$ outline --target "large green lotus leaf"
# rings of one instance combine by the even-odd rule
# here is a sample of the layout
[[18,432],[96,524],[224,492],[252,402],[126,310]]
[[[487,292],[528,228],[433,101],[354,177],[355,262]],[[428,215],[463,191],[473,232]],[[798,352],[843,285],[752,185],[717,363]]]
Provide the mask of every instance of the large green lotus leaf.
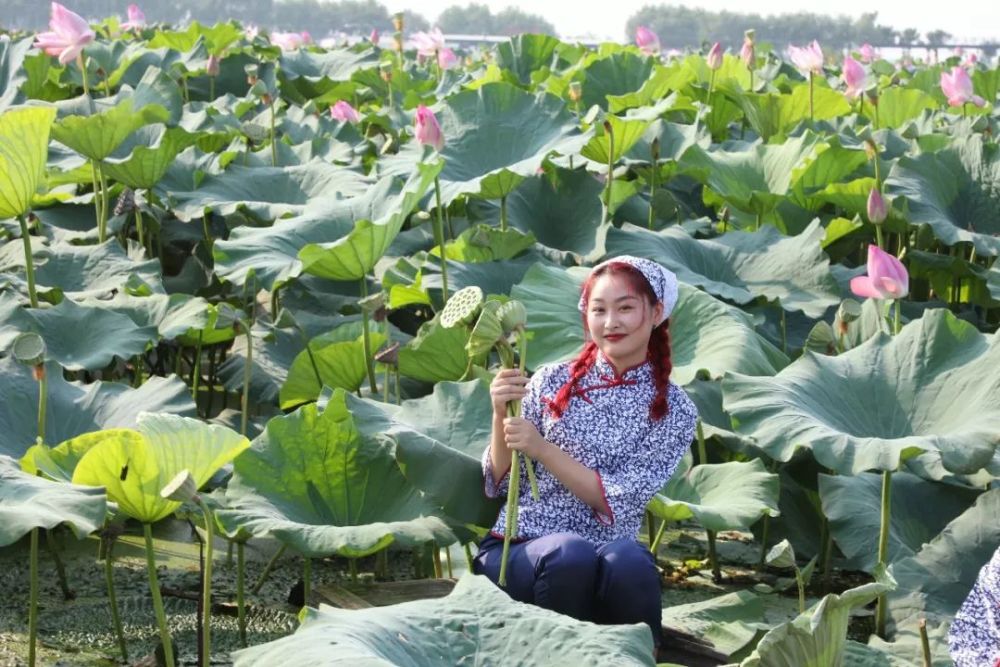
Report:
[[110,156],[104,160],[102,168],[107,176],[134,189],[150,189],[156,185],[166,172],[176,156],[183,150],[197,142],[199,135],[191,133],[180,127],[169,127],[159,124],[139,128]]
[[352,230],[343,237],[328,243],[308,243],[299,250],[298,256],[302,264],[302,271],[328,280],[361,280],[370,273],[396,237],[405,221],[441,171],[442,163],[438,161],[433,163],[421,163],[395,202],[391,212],[383,220],[375,222],[365,219],[356,221]]
[[889,595],[889,617],[897,632],[913,628],[920,617],[927,617],[929,621],[950,619],[957,611],[973,586],[980,570],[1000,546],[1000,524],[995,520],[1000,514],[1000,490],[993,489],[982,494],[971,507],[946,526],[944,530],[914,555],[893,563],[890,570],[899,584],[898,589]]
[[14,109],[9,109],[0,114],[0,219],[24,215],[29,209],[40,184],[44,182],[45,167],[48,153],[48,136],[57,110],[50,107],[26,107]]
[[[77,300],[130,291],[163,292],[159,259],[132,258],[123,251],[117,240],[112,239],[100,245],[76,245],[64,242],[55,243],[40,251],[34,253],[36,282],[39,292],[50,294],[50,300],[61,300],[64,296]],[[22,284],[19,275],[15,281],[18,285]],[[20,258],[23,267],[23,250]]]
[[877,118],[877,128],[901,128],[909,121],[918,117],[926,110],[935,110],[939,106],[934,97],[921,90],[896,86],[890,86],[879,89],[877,113],[875,108],[871,105],[866,105],[863,112],[874,125]]
[[25,66],[25,57],[33,46],[33,40],[29,37],[15,41],[7,39],[0,42],[0,91],[0,112],[6,109],[14,102],[25,97],[34,97],[26,94],[21,88],[29,80],[29,75]]
[[119,292],[111,299],[90,298],[82,301],[82,306],[113,311],[127,316],[139,327],[156,327],[161,338],[170,340],[183,334],[191,329],[203,329],[208,325],[209,313],[209,304],[205,299],[184,294],[152,294],[148,296],[133,296],[124,292]]
[[53,480],[71,483],[77,465],[84,455],[97,445],[110,438],[139,441],[144,437],[135,430],[123,428],[93,431],[71,438],[52,447],[42,444],[36,444],[29,449],[20,460],[21,469],[31,474],[43,474]]
[[[330,332],[309,341],[308,347],[297,354],[288,371],[288,376],[280,391],[279,402],[282,409],[289,409],[306,402],[316,400],[324,385],[356,391],[366,382],[367,368],[365,361],[362,327],[360,321],[345,324]],[[371,351],[377,351],[385,341],[385,334],[372,328],[370,333]]]
[[868,604],[882,593],[891,589],[891,584],[874,582],[850,589],[840,594],[828,594],[809,610],[792,621],[783,624],[770,631],[761,639],[753,653],[740,663],[740,667],[768,667],[772,666],[825,667],[843,664],[849,619],[851,610]]
[[[81,434],[105,428],[134,426],[138,414],[144,409],[194,415],[194,406],[187,385],[175,376],[167,378],[152,377],[137,389],[116,382],[98,382],[87,385],[64,381],[60,366],[50,362],[47,366],[48,392],[46,419],[46,441],[61,442]],[[33,378],[30,369],[17,363],[10,355],[0,360],[0,453],[20,456],[36,441],[37,429],[38,384]]]
[[[978,493],[970,489],[926,481],[912,474],[897,472],[892,477],[891,490],[892,494],[889,532],[888,561],[893,562],[913,555],[942,531],[948,523],[965,511],[975,500]],[[877,555],[871,546],[878,543],[880,528],[880,515],[872,509],[880,506],[882,479],[880,475],[869,473],[853,476],[819,475],[819,488],[824,514],[827,518],[833,537],[842,553],[867,572],[873,572],[877,562]]]
[[729,415],[723,408],[721,381],[715,380],[700,380],[696,379],[686,384],[685,390],[697,408],[699,418],[705,438],[715,438],[724,444],[727,448],[737,452],[748,452],[752,444],[751,440],[735,432]]
[[356,557],[368,555],[395,543],[407,547],[433,540],[442,543],[454,542],[454,535],[436,515],[434,505],[403,477],[389,447],[360,433],[346,407],[343,390],[336,390],[321,412],[316,404],[305,405],[289,415],[273,417],[251,447],[234,462],[234,476],[226,492],[230,508],[218,512],[219,521],[230,533],[240,527],[256,536],[267,535],[288,544],[307,557],[338,555]]
[[[278,404],[280,389],[287,379],[289,371],[297,355],[303,350],[308,339],[306,334],[295,329],[274,327],[269,322],[258,319],[254,325],[252,339],[253,348],[251,362],[250,398],[252,402],[260,404]],[[245,335],[236,338],[223,363],[217,367],[217,375],[229,392],[242,392],[244,380],[247,342]]]
[[694,518],[707,530],[717,531],[746,529],[764,516],[778,516],[779,475],[768,472],[762,460],[758,458],[748,462],[730,462],[718,464],[703,464],[691,467],[691,454],[686,454],[682,467],[649,503],[646,509],[662,519],[673,522]]
[[610,134],[604,124],[600,124],[596,129],[595,134],[581,150],[581,156],[605,166],[610,162],[615,163],[619,160],[639,141],[650,126],[650,121],[625,119],[610,115],[603,119],[611,128]]
[[[682,283],[679,290],[679,299],[671,318],[673,381],[683,384],[690,382],[702,371],[716,378],[736,368],[755,375],[772,375],[788,362],[783,354],[754,331],[751,319],[741,311],[718,300],[708,294]],[[567,269],[539,264],[528,270],[522,282],[512,289],[511,296],[523,302],[529,313],[528,330],[532,336],[528,351],[527,365],[533,371],[541,364],[567,360],[576,355],[583,345],[583,327],[580,313],[576,308],[582,284],[589,271],[578,267]]]
[[620,52],[592,61],[582,72],[583,76],[581,105],[585,109],[596,104],[607,111],[609,103],[608,96],[620,96],[638,91],[649,78],[652,71],[653,60],[627,52]]
[[50,529],[65,523],[81,538],[96,530],[104,523],[107,507],[107,497],[102,489],[83,487],[48,480],[23,472],[15,459],[0,455],[0,547],[5,547],[15,542],[33,529],[42,528]]
[[[485,294],[508,294],[516,283],[522,280],[527,271],[536,263],[549,261],[536,249],[531,249],[512,259],[500,261],[467,263],[447,259],[449,288],[450,294],[469,285],[479,286]],[[411,257],[403,258],[387,269],[383,277],[384,284],[388,286],[399,284],[413,286],[419,273],[421,289],[440,294],[443,290],[439,259],[421,251],[416,253]]]
[[207,424],[197,419],[167,414],[141,413],[134,428],[140,437],[126,436],[118,429],[106,431],[107,437],[87,451],[77,463],[72,483],[106,487],[109,499],[117,503],[122,512],[144,523],[152,523],[171,515],[182,503],[163,498],[159,492],[183,470],[189,471],[199,489],[224,465],[249,446],[249,441],[243,436],[223,426]]
[[786,237],[773,227],[766,227],[754,233],[734,231],[713,239],[697,240],[677,226],[654,232],[629,224],[609,232],[607,241],[608,257],[623,255],[636,255],[657,261],[676,273],[680,281],[703,288],[714,295],[743,305],[759,297],[779,301],[784,309],[802,311],[811,318],[821,317],[829,307],[839,303],[839,289],[829,270],[829,261],[820,246],[825,234],[817,219],[798,236]]
[[301,214],[277,221],[270,227],[241,226],[235,229],[227,240],[218,240],[213,247],[216,271],[219,276],[237,285],[244,285],[251,274],[263,288],[271,290],[299,276],[304,268],[300,252],[309,247],[307,254],[318,270],[323,267],[333,272],[342,272],[347,266],[345,253],[357,250],[368,254],[385,250],[384,243],[393,239],[392,230],[398,230],[428,187],[427,169],[423,169],[402,186],[392,177],[383,178],[356,197],[319,199],[309,204]]
[[980,135],[975,134],[968,137],[954,140],[950,147],[942,151],[901,158],[895,165],[886,180],[887,193],[892,196],[905,197],[908,205],[908,219],[911,224],[928,224],[939,240],[950,246],[960,242],[971,242],[979,254],[992,255],[1000,254],[1000,220],[995,213],[1000,207],[1000,156],[995,146],[985,143]]
[[743,590],[696,602],[663,607],[663,623],[667,627],[689,633],[712,643],[716,650],[732,658],[753,647],[759,639],[770,627],[763,622],[768,599],[749,590]]
[[969,262],[968,258],[957,254],[951,255],[918,250],[912,250],[907,253],[907,266],[911,279],[916,278],[926,279],[937,296],[946,301],[954,301],[961,300],[987,308],[996,306],[1000,296],[997,279],[1000,275],[1000,264],[989,269]]
[[57,361],[67,370],[98,370],[107,366],[115,357],[128,358],[144,351],[148,343],[157,339],[158,333],[154,327],[138,327],[128,317],[111,311],[81,306],[67,299],[55,307],[44,309],[23,309],[17,299],[7,292],[0,295],[0,350],[6,351],[20,332],[32,331],[42,336],[47,345],[47,358]]
[[557,58],[556,51],[561,44],[560,40],[550,35],[534,34],[519,34],[498,45],[496,51],[496,62],[498,66],[511,72],[523,86],[527,86],[532,83],[532,75],[538,70],[555,67]]
[[[466,229],[453,240],[446,242],[444,253],[447,258],[458,261],[475,263],[508,260],[533,246],[536,238],[530,232],[526,234],[516,229],[501,230],[486,224],[481,223]],[[436,257],[441,257],[440,246],[436,246],[428,253]]]
[[624,156],[625,164],[634,163],[649,165],[653,163],[652,146],[654,140],[659,140],[659,162],[661,166],[666,162],[679,160],[686,150],[696,144],[706,148],[711,145],[711,138],[702,127],[664,121],[658,119],[652,123],[643,135]]
[[[923,647],[919,628],[915,624],[903,629],[897,628],[891,642],[884,641],[874,634],[870,636],[867,645],[848,640],[844,656],[844,664],[853,667],[912,667],[916,665],[925,665]],[[954,662],[949,653],[948,638],[949,622],[929,623],[926,629],[931,658],[930,667],[954,667]]]
[[433,665],[514,664],[526,667],[547,667],[551,665],[612,665],[624,667],[654,666],[652,638],[647,626],[639,625],[599,625],[583,621],[530,604],[516,602],[485,577],[465,573],[448,596],[360,610],[344,610],[323,605],[317,610],[306,610],[303,623],[294,635],[233,653],[235,667],[263,667],[280,663],[293,653],[300,665],[370,667],[422,667]]
[[[437,115],[444,135],[445,144],[441,152],[445,165],[440,175],[442,201],[447,204],[462,194],[472,194],[487,198],[500,198],[512,192],[524,178],[534,176],[546,158],[553,152],[565,155],[577,153],[589,137],[580,133],[576,117],[561,100],[547,93],[531,94],[505,82],[488,83],[477,90],[462,92],[447,98]],[[409,172],[422,154],[421,147],[414,142],[396,158],[383,160],[388,170]]]
[[241,212],[265,221],[271,221],[288,214],[302,214],[310,204],[321,199],[341,199],[362,194],[370,185],[365,177],[355,171],[316,160],[303,165],[284,167],[244,167],[237,163],[231,164],[223,174],[206,176],[199,186],[189,191],[171,190],[170,195],[173,205],[173,212],[180,220],[187,221],[202,217],[209,211],[225,216]]
[[461,523],[488,527],[495,521],[500,503],[486,497],[483,491],[482,452],[489,444],[492,410],[488,387],[484,382],[474,380],[466,382],[438,382],[432,394],[422,398],[404,401],[401,406],[347,396],[347,406],[353,415],[358,428],[364,436],[384,438],[393,444],[395,456],[405,477],[443,509],[448,516]]
[[773,137],[787,135],[802,122],[810,119],[810,93],[813,97],[813,117],[815,121],[827,120],[850,113],[851,107],[842,93],[823,86],[814,86],[811,94],[808,84],[794,87],[790,93],[750,93],[730,87],[723,88],[742,110],[748,124],[767,142]]
[[[109,109],[101,111],[101,107],[89,115],[69,115],[58,120],[52,127],[51,133],[53,138],[91,160],[101,161],[109,156],[136,130],[148,124],[167,122],[170,116],[169,112],[162,106],[155,104],[146,105],[135,111],[133,99],[129,98],[119,102]],[[84,109],[79,110],[86,113]]]
[[460,379],[465,375],[469,364],[469,357],[465,347],[469,337],[468,330],[464,327],[444,328],[440,324],[438,315],[431,320],[422,324],[415,337],[399,350],[399,369],[402,374],[412,378],[429,382],[435,382]]
[[[604,241],[611,224],[603,225],[600,198],[604,188],[597,179],[583,170],[570,170],[552,166],[543,174],[527,178],[507,199],[508,225],[533,234],[539,244],[552,249],[573,254],[580,262],[596,260],[605,253]],[[470,201],[467,206],[482,215],[493,224],[499,222],[499,204],[494,201]]]
[[279,61],[281,78],[289,80],[302,78],[315,82],[325,78],[334,81],[344,81],[350,79],[355,72],[364,69],[377,68],[379,61],[376,49],[353,50],[341,49],[332,49],[321,52],[299,49],[291,52],[282,52]]
[[797,138],[791,138],[780,144],[729,142],[706,150],[697,145],[692,146],[681,159],[681,165],[727,202],[745,212],[763,215],[772,211],[783,201],[793,185],[795,175],[815,153],[820,139],[814,133],[807,132]]
[[842,355],[834,358],[807,352],[775,377],[752,377],[734,374],[723,379],[724,405],[742,433],[755,437],[758,445],[779,461],[788,461],[798,448],[809,448],[819,463],[839,474],[853,475],[866,470],[896,470],[902,462],[925,451],[939,459],[946,470],[967,475],[979,471],[992,460],[1000,432],[1000,376],[982,372],[1000,363],[1000,338],[982,336],[974,326],[941,309],[933,309],[909,324],[894,338],[882,333]]

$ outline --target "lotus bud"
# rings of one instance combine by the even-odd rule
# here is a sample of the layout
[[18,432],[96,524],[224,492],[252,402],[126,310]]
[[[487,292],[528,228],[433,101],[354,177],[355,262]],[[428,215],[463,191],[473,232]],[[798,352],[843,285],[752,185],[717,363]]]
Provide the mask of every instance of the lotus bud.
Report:
[[392,21],[394,29],[398,32],[402,32],[404,28],[404,12],[398,12],[393,15]]
[[582,86],[580,82],[576,81],[571,81],[569,85],[568,92],[570,100],[575,103],[579,102],[582,98]]
[[399,357],[400,343],[397,341],[382,349],[374,355],[374,360],[380,363],[394,367],[398,366]]
[[773,547],[768,553],[765,560],[767,564],[777,568],[793,568],[796,564],[794,549],[786,538]]
[[12,347],[12,354],[19,363],[29,366],[36,367],[43,366],[46,352],[46,345],[43,338],[38,334],[30,331],[19,334],[14,340]]
[[379,73],[380,77],[384,82],[389,83],[392,79],[392,63],[388,62],[382,62],[379,67]]
[[[380,291],[359,300],[362,311],[370,315],[374,316],[381,311],[382,313],[382,319],[384,319],[385,303],[384,293]],[[377,319],[375,321],[382,321]]]
[[723,63],[723,51],[720,42],[715,42],[708,53],[706,60],[710,69],[715,70],[720,69]]
[[747,68],[753,70],[756,58],[755,51],[755,31],[752,29],[744,31],[744,41],[740,53],[740,57],[742,61]]
[[503,327],[498,312],[501,306],[499,301],[487,301],[483,305],[477,321],[471,332],[470,337],[466,345],[466,349],[471,356],[477,356],[489,352],[498,341],[504,338]]
[[472,323],[479,313],[484,301],[484,295],[482,289],[473,285],[461,289],[453,294],[448,300],[440,314],[440,323],[445,328],[451,328],[458,325],[464,325]]
[[369,36],[369,41],[374,45],[378,45],[380,36],[377,29],[372,29],[372,30]]
[[197,485],[192,475],[189,470],[185,469],[176,475],[160,492],[162,498],[178,502],[187,502],[195,498],[197,494]]
[[432,110],[420,103],[417,108],[414,119],[414,135],[416,140],[422,145],[428,145],[433,146],[436,150],[441,151],[444,146],[445,142],[444,136],[440,125]]
[[522,330],[526,327],[527,317],[526,307],[519,301],[513,299],[501,305],[497,312],[499,318],[504,332],[508,334],[518,330]]
[[256,64],[248,64],[244,66],[244,70],[247,76],[247,80],[248,84],[253,85],[258,80],[259,72],[259,66]]
[[865,150],[868,160],[872,160],[877,159],[879,152],[878,148],[876,144],[871,138],[865,140]]
[[214,54],[209,56],[206,67],[206,72],[208,76],[216,77],[219,75],[220,71],[221,58]]
[[867,203],[867,213],[869,221],[875,224],[880,224],[886,219],[888,212],[887,205],[878,188],[872,188]]
[[651,144],[651,151],[652,159],[655,166],[660,158],[660,142],[659,137],[655,137]]

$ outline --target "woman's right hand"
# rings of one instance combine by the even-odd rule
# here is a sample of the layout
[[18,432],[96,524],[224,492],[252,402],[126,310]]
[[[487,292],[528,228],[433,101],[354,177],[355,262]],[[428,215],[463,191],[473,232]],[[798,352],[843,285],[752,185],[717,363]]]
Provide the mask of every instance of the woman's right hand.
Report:
[[503,417],[507,416],[506,406],[508,401],[523,399],[527,392],[525,385],[530,380],[517,369],[502,369],[494,378],[490,386],[490,393],[494,414]]

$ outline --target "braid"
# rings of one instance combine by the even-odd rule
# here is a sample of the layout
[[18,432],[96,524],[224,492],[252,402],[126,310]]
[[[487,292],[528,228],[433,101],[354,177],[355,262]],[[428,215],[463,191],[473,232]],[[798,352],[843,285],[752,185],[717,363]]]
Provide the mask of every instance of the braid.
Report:
[[553,400],[547,402],[547,406],[553,417],[558,419],[567,408],[571,397],[579,382],[586,374],[596,361],[597,345],[593,340],[588,340],[577,358],[572,361],[569,369],[570,376],[566,383],[560,388]]
[[650,419],[657,421],[664,417],[669,411],[668,399],[669,379],[672,369],[669,327],[669,318],[653,329],[650,339],[648,349],[649,359],[653,367],[654,384],[656,392],[650,406]]

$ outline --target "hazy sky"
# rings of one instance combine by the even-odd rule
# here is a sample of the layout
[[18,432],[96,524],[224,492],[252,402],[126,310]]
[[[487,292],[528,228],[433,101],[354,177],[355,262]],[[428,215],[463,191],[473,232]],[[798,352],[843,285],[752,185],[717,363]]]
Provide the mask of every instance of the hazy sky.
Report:
[[[956,40],[979,41],[983,39],[1000,37],[1000,4],[993,0],[978,2],[959,0],[949,4],[924,0],[838,0],[834,2],[815,4],[791,0],[759,0],[755,2],[724,0],[701,0],[694,2],[679,0],[663,3],[646,0],[606,0],[602,3],[591,0],[498,1],[474,0],[482,4],[488,4],[494,13],[505,7],[514,6],[542,16],[555,25],[561,36],[610,38],[618,41],[623,39],[626,19],[644,6],[666,4],[693,6],[712,11],[752,12],[762,14],[792,13],[803,11],[819,13],[855,15],[868,11],[878,11],[878,22],[900,30],[912,27],[923,33],[937,28],[952,34]],[[391,12],[409,8],[418,12],[433,22],[444,9],[455,4],[466,6],[471,0],[383,0]]]

